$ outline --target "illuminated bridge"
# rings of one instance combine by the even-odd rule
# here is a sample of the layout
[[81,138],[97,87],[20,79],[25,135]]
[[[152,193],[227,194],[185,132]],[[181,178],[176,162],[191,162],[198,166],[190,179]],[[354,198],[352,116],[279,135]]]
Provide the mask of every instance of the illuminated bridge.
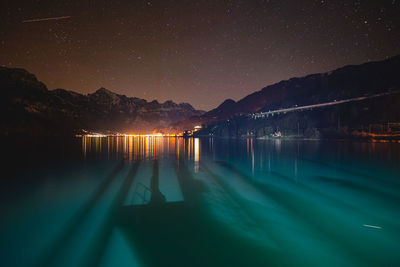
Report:
[[368,99],[380,97],[393,94],[396,93],[400,93],[400,90],[395,90],[397,91],[394,91],[383,93],[366,96],[359,97],[341,100],[336,100],[329,102],[322,103],[302,106],[298,106],[296,105],[295,107],[279,109],[265,112],[254,113],[249,115],[254,119],[264,118],[266,117],[283,114],[290,112],[309,110],[320,108],[328,106],[336,105],[350,102],[361,101]]

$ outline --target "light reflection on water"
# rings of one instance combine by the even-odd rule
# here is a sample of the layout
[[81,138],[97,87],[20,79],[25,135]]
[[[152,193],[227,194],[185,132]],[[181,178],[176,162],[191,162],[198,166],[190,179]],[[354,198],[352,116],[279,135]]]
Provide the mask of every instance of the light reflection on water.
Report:
[[[78,151],[72,158],[62,159],[55,164],[45,160],[3,183],[1,208],[3,220],[0,225],[0,250],[4,266],[18,265],[63,266],[201,266],[330,265],[334,266],[359,265],[399,265],[400,217],[400,145],[395,143],[371,143],[355,142],[263,140],[247,139],[243,140],[183,138],[152,136],[123,136],[119,137],[81,137],[78,147],[73,146],[76,140],[59,144],[53,150],[42,152],[50,157],[65,146]],[[17,162],[23,169],[25,158]]]
[[118,136],[96,137],[83,136],[81,139],[82,141],[82,155],[83,159],[87,159],[88,156],[100,159],[108,158],[109,159],[124,159],[128,161],[141,160],[154,160],[160,157],[169,157],[174,154],[179,161],[180,157],[185,157],[189,160],[199,161],[200,149],[199,138],[183,138],[173,137],[151,136]]

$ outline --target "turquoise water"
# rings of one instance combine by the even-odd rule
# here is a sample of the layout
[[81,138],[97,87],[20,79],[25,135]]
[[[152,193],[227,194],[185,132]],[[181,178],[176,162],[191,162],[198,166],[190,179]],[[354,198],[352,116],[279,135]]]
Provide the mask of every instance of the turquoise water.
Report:
[[1,184],[0,256],[3,266],[265,266],[269,265],[324,266],[400,266],[400,144],[335,141],[317,141],[190,139],[161,137],[127,137],[82,138],[28,142],[11,142],[5,151],[9,158]]

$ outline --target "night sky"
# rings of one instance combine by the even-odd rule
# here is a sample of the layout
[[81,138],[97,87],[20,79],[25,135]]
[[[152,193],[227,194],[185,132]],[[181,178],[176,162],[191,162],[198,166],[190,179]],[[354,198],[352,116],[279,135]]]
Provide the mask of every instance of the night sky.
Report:
[[[335,0],[305,1],[249,1],[128,1],[96,0],[88,1],[23,1],[13,0],[0,3],[0,65],[24,68],[33,73],[51,89],[61,88],[89,94],[103,86],[118,93],[162,102],[169,99],[179,102],[189,102],[196,108],[208,110],[215,107],[228,97],[237,100],[267,85],[292,77],[327,71],[349,64],[358,64],[373,60],[380,60],[400,53],[400,0],[380,1],[345,1]],[[58,20],[22,22],[31,19],[50,18],[66,17]]]

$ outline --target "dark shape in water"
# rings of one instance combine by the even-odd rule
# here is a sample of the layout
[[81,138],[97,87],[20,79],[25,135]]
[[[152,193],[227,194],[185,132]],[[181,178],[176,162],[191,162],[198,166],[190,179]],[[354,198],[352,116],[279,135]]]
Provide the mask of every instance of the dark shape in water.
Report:
[[[158,187],[158,162],[155,160],[151,185],[152,195],[150,202],[146,205],[127,206],[121,207],[118,219],[119,226],[133,247],[139,252],[147,266],[219,266],[224,265],[228,266],[263,265],[273,262],[274,257],[257,245],[245,242],[236,235],[230,232],[223,226],[210,219],[201,202],[201,193],[206,190],[206,186],[200,181],[194,179],[183,160],[176,164],[176,173],[186,201],[180,202],[166,202]],[[266,257],[260,258],[256,256],[263,252]],[[216,246],[220,249],[215,250]]]

